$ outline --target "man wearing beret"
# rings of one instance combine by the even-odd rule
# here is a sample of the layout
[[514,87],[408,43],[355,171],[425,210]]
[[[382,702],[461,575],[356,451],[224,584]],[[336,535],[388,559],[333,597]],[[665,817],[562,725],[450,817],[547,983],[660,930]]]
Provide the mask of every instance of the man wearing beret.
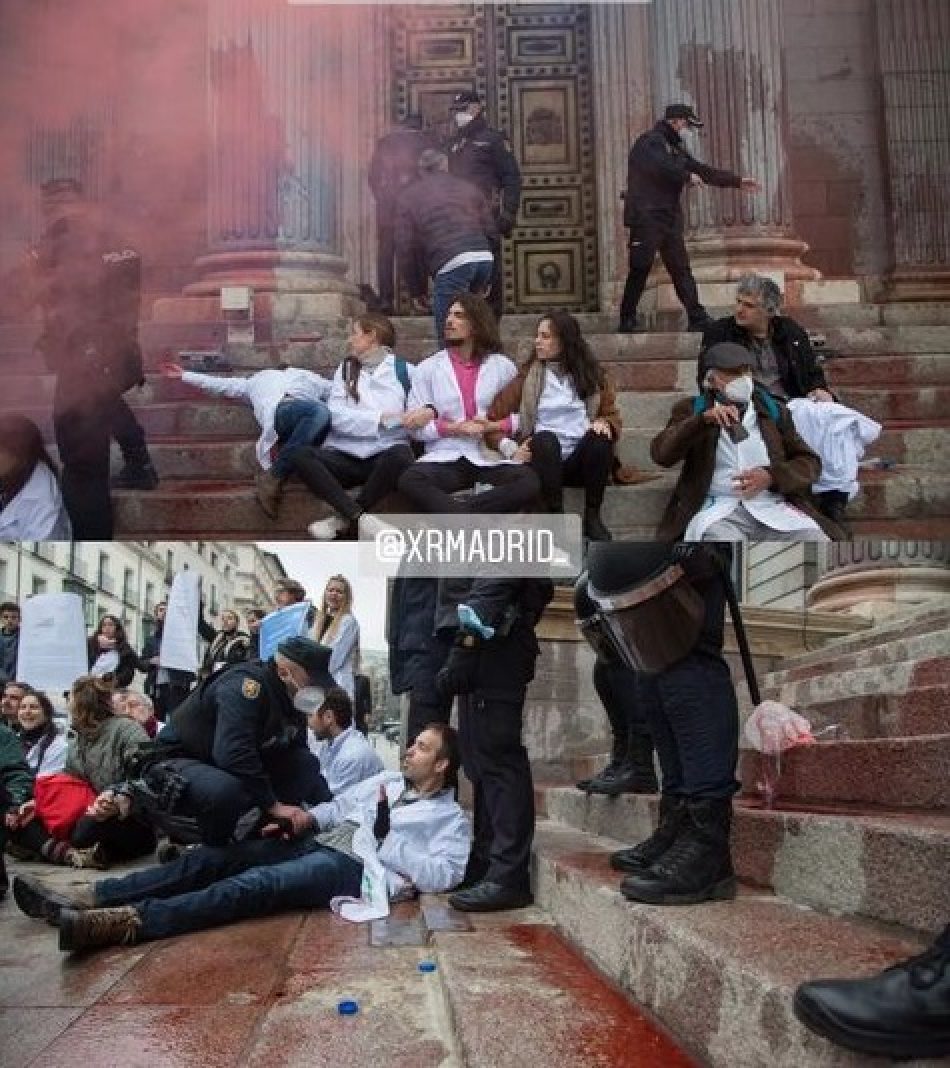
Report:
[[[220,846],[249,833],[265,818],[280,820],[299,832],[310,822],[303,806],[329,800],[330,794],[316,758],[308,749],[306,715],[320,706],[334,683],[328,668],[331,650],[307,638],[295,637],[282,642],[272,660],[232,665],[212,674],[175,709],[157,741],[168,748],[169,756],[145,777],[156,783],[169,775],[180,776],[182,788],[171,807],[174,816],[196,820],[202,842]],[[151,813],[158,823],[162,814]]]
[[798,435],[786,406],[753,380],[749,350],[735,343],[724,342],[710,348],[705,355],[706,373],[701,394],[675,403],[667,426],[651,441],[651,458],[663,468],[682,464],[678,481],[657,531],[658,540],[717,541],[780,540],[826,541],[844,536],[839,527],[818,512],[810,496],[810,488],[820,472],[820,460]]
[[684,218],[681,202],[682,191],[689,185],[730,187],[753,193],[761,187],[755,179],[712,167],[698,161],[686,150],[681,135],[686,130],[704,126],[690,105],[674,104],[666,108],[663,118],[636,140],[629,154],[627,184],[624,200],[624,224],[629,230],[629,271],[622,298],[618,333],[632,333],[638,329],[637,308],[658,251],[669,273],[677,296],[686,309],[689,330],[702,330],[711,320],[700,301],[696,283],[690,267],[684,236]]

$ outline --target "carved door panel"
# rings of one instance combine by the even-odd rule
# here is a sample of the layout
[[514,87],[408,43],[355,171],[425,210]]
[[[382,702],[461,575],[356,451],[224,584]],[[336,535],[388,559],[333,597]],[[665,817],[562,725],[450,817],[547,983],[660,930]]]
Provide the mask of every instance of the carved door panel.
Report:
[[474,88],[486,102],[488,122],[506,134],[522,172],[522,198],[515,230],[503,249],[506,310],[531,313],[555,306],[579,311],[597,308],[596,210],[590,82],[588,13],[583,3],[402,5],[393,9],[393,54],[394,102],[397,117],[417,111],[440,133],[449,136],[448,107],[456,92]]

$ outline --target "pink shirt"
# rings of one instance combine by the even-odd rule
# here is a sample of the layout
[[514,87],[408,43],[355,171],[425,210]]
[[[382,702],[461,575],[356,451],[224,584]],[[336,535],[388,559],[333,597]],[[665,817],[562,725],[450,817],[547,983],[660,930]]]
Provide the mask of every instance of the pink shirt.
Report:
[[[462,359],[456,350],[448,349],[448,353],[459,390],[461,395],[463,408],[463,419],[468,420],[476,418],[477,414],[476,385],[481,366],[480,361],[467,362]],[[439,417],[436,423],[436,428],[441,436],[445,436],[445,426],[449,421]],[[511,420],[509,416],[502,422],[502,432],[507,435],[511,433]]]

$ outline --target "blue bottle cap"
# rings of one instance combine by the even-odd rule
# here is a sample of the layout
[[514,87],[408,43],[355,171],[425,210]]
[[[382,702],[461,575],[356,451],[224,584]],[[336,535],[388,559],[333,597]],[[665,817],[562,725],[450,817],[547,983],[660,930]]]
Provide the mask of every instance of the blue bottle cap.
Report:
[[359,1009],[358,1003],[353,1000],[341,1000],[338,1004],[337,1008],[340,1015],[353,1015],[358,1013]]
[[437,967],[436,962],[427,960],[419,963],[418,968],[419,971],[425,973],[430,973],[435,971]]

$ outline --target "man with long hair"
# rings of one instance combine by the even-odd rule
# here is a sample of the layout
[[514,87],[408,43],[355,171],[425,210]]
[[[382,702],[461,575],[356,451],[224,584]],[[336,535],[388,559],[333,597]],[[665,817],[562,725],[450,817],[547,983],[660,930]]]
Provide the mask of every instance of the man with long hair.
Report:
[[[469,293],[458,295],[448,310],[445,328],[445,347],[418,365],[409,399],[409,408],[427,407],[433,417],[414,434],[424,447],[424,456],[404,472],[399,481],[399,489],[420,510],[427,513],[514,512],[533,506],[541,490],[537,474],[529,466],[507,460],[486,446],[486,435],[496,432],[508,437],[512,432],[512,419],[489,420],[486,413],[493,398],[518,374],[514,363],[502,353],[495,316],[484,299]],[[452,495],[481,483],[491,483],[492,489],[476,493],[465,503]]]

